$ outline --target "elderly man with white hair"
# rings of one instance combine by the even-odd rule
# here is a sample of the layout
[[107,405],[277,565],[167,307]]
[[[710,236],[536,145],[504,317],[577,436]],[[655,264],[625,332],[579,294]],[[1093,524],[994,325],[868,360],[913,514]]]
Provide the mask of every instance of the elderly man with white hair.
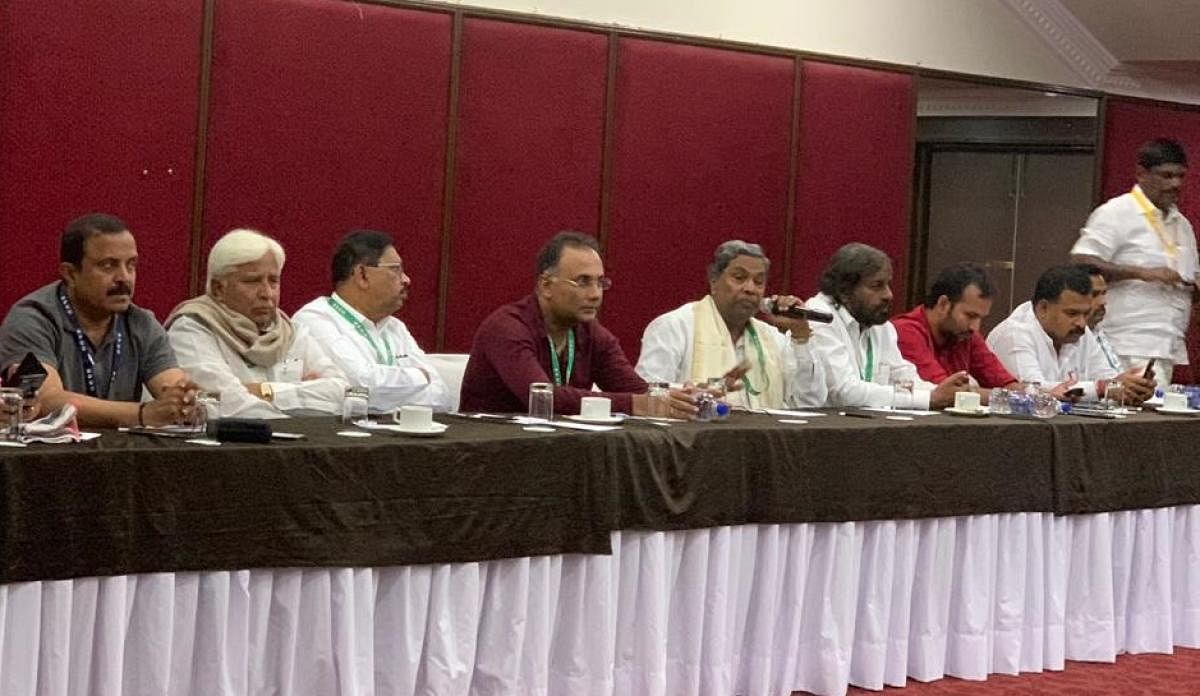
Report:
[[284,251],[276,241],[256,231],[241,229],[228,232],[214,246],[208,256],[206,294],[177,305],[167,320],[168,335],[179,361],[202,389],[220,393],[221,415],[258,418],[281,418],[294,411],[339,413],[348,381],[315,340],[293,324],[287,315],[278,308],[281,272],[285,259]]

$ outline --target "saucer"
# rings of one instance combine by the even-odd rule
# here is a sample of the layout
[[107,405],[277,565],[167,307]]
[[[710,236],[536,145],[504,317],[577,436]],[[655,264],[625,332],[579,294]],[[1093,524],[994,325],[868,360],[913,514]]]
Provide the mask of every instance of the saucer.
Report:
[[1200,409],[1187,408],[1181,409],[1169,409],[1160,405],[1156,410],[1159,413],[1174,415],[1186,415],[1191,416],[1196,415],[1200,415]]
[[981,406],[975,409],[959,409],[955,407],[948,407],[944,409],[944,412],[952,415],[981,418],[990,415],[990,410],[986,407]]
[[622,423],[625,419],[625,415],[621,414],[613,414],[604,418],[590,418],[579,415],[567,415],[563,417],[574,421],[592,424],[602,424],[606,425]]

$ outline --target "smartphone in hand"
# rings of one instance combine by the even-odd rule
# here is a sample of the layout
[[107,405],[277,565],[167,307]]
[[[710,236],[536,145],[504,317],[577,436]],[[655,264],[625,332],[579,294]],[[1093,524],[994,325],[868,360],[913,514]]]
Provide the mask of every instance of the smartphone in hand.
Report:
[[1153,369],[1155,362],[1156,358],[1150,358],[1142,375],[1142,379],[1152,379],[1154,374]]

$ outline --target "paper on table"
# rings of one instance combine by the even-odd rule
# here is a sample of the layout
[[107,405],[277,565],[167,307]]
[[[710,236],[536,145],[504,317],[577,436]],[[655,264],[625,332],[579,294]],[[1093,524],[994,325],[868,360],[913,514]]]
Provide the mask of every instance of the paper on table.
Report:
[[936,411],[909,409],[898,409],[875,407],[865,407],[859,410],[898,414],[917,416],[926,416],[937,415]]
[[816,412],[797,410],[775,409],[762,409],[766,414],[788,418],[799,418],[822,417],[828,414]]
[[572,429],[588,431],[608,431],[620,429],[620,426],[590,424],[581,422],[560,420],[548,421],[544,419],[517,416],[513,421],[521,425],[546,425],[558,428]]

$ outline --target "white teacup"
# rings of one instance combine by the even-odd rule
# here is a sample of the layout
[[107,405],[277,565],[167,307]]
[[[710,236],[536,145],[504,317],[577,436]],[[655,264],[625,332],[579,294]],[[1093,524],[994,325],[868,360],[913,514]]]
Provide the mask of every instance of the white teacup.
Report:
[[601,397],[583,397],[581,400],[580,414],[582,418],[591,419],[602,420],[610,418],[611,414],[611,402],[609,398]]
[[1168,392],[1163,395],[1163,408],[1166,410],[1188,410],[1188,398],[1187,394],[1181,393]]
[[976,411],[980,409],[981,405],[980,393],[968,391],[960,391],[955,393],[955,402],[954,406],[956,410],[967,411]]
[[433,422],[432,415],[433,411],[430,407],[415,405],[404,405],[393,415],[393,419],[400,425],[406,428],[416,430],[427,430],[432,428]]

